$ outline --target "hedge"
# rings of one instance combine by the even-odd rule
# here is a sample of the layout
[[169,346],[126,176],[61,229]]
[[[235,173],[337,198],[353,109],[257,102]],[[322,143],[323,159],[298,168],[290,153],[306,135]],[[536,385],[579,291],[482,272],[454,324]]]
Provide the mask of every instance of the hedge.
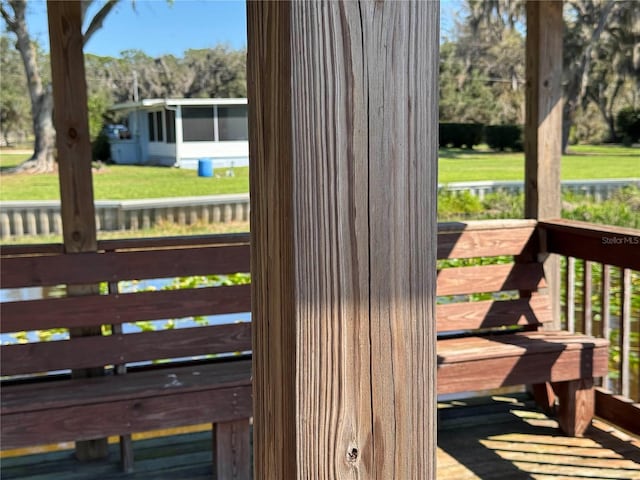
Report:
[[523,128],[519,125],[491,125],[484,128],[485,140],[488,146],[493,149],[502,151],[508,149],[515,151],[523,151]]
[[475,145],[482,143],[484,126],[483,124],[469,123],[439,123],[439,147],[445,147],[452,146],[456,148],[460,148],[464,146],[470,149]]
[[629,106],[620,110],[617,115],[616,120],[618,134],[625,145],[629,145],[634,142],[640,141],[640,109],[635,110]]

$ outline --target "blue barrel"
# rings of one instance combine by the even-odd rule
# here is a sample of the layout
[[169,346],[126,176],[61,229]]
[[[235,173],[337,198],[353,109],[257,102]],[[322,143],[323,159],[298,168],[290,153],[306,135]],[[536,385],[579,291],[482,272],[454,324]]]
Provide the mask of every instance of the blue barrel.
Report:
[[208,158],[203,158],[198,160],[198,177],[212,177],[214,172],[212,159]]

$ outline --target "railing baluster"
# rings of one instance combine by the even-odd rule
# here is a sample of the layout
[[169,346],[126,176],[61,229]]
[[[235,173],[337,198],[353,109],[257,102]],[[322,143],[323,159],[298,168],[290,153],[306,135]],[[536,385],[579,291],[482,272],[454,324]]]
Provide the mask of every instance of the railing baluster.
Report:
[[620,323],[620,345],[621,349],[620,360],[620,368],[621,390],[622,395],[626,397],[630,397],[630,344],[631,330],[630,326],[631,320],[631,269],[622,269],[622,279]]
[[566,270],[566,312],[567,330],[572,333],[575,332],[575,258],[571,257],[567,257]]
[[592,335],[592,301],[591,297],[592,291],[592,262],[585,260],[584,262],[583,277],[583,319],[582,332],[588,335]]
[[[601,291],[601,326],[600,333],[602,338],[610,339],[610,289],[611,281],[610,277],[611,273],[611,265],[602,264]],[[603,378],[603,386],[610,390],[611,388],[611,382],[609,376],[606,374]]]

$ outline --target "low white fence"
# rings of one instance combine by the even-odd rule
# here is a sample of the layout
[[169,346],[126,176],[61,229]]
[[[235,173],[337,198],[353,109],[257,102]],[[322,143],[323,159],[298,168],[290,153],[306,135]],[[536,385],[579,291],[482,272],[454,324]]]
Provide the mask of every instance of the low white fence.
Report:
[[[98,231],[135,230],[151,228],[160,221],[188,225],[196,223],[213,223],[249,220],[249,194],[208,196],[114,201],[96,201],[96,222]],[[0,204],[0,239],[30,235],[62,234],[62,226],[59,201],[13,201]],[[563,190],[586,194],[598,201],[606,199],[616,190],[627,185],[637,185],[640,189],[640,177],[631,179],[566,181],[562,183]],[[440,184],[438,188],[456,192],[468,192],[482,199],[486,194],[502,191],[516,194],[523,192],[523,182],[489,181],[487,182],[467,182]]]
[[[200,222],[205,223],[213,223],[249,220],[249,194],[225,195],[116,201],[95,201],[97,231],[137,230],[150,228],[160,221],[188,225]],[[15,236],[58,234],[62,234],[62,226],[59,201],[16,201],[14,202],[3,202],[0,208],[0,238],[4,239]]]
[[[580,194],[588,195],[597,201],[601,201],[610,197],[612,193],[621,188],[630,185],[634,185],[640,189],[640,178],[631,178],[627,179],[599,180],[570,180],[562,182],[562,190]],[[478,181],[476,182],[461,182],[445,184],[439,184],[439,190],[444,189],[455,192],[467,192],[482,199],[489,193],[504,192],[515,194],[523,193],[524,189],[524,183],[511,181]]]

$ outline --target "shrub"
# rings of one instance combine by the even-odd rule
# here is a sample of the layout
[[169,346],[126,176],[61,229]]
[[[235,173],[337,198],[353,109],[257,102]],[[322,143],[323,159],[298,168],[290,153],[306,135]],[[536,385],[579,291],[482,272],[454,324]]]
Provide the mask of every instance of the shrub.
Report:
[[616,120],[618,134],[625,145],[629,145],[640,140],[640,109],[634,109],[630,107],[627,107],[620,110],[617,115]]
[[101,132],[92,143],[92,157],[94,161],[101,161],[106,162],[111,160],[111,156],[109,140],[107,136],[104,132]]
[[460,148],[464,146],[467,148],[472,149],[474,145],[478,145],[482,142],[484,126],[483,124],[471,123],[440,123],[439,128],[439,145],[442,147],[452,146],[456,148]]
[[524,218],[524,193],[515,194],[503,191],[499,191],[492,193],[488,193],[484,198],[482,202],[484,212],[488,218]]
[[474,218],[481,215],[483,209],[481,201],[468,191],[456,192],[444,189],[438,192],[438,219],[442,221],[459,219]]
[[505,151],[506,148],[514,151],[523,151],[523,130],[521,125],[494,125],[485,127],[485,140],[489,147],[495,150]]

